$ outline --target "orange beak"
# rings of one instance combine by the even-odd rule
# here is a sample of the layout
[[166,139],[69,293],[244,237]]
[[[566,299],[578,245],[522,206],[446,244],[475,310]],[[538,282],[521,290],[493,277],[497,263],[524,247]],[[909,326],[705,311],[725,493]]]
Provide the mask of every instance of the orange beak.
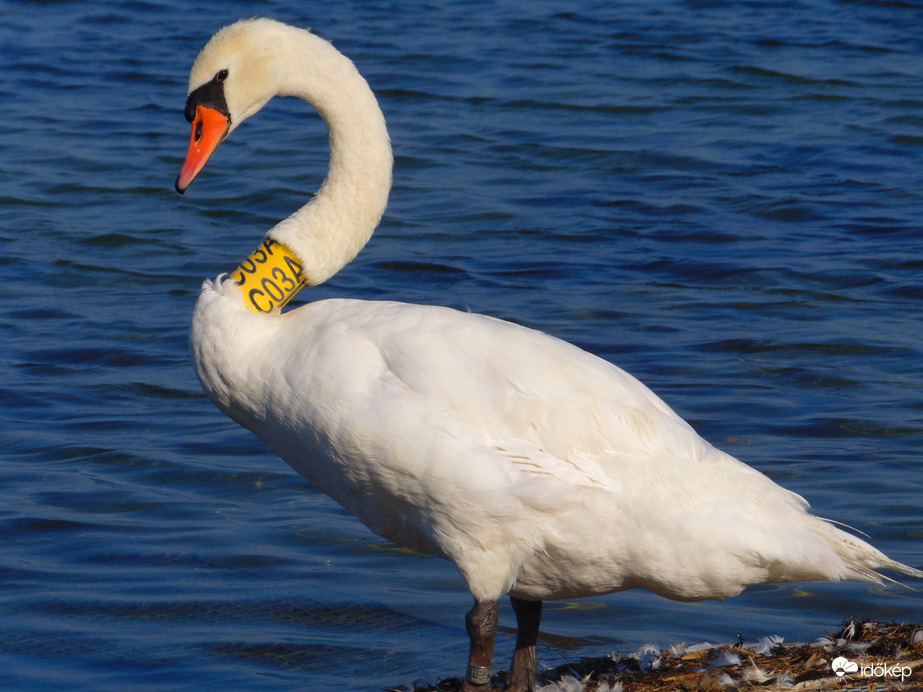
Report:
[[211,155],[227,135],[230,125],[230,119],[218,110],[198,105],[196,109],[195,117],[192,123],[190,142],[185,161],[176,180],[175,187],[178,193],[183,194],[205,165]]

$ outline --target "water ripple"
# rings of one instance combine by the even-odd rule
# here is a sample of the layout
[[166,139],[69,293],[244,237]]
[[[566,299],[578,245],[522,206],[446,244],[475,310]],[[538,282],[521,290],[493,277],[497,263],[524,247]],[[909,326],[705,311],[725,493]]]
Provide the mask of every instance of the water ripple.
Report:
[[[281,99],[230,137],[187,197],[171,190],[189,135],[182,113],[188,67],[208,35],[232,18],[263,14],[315,28],[353,58],[381,99],[396,155],[394,189],[383,225],[355,261],[328,284],[303,292],[303,301],[342,295],[447,305],[504,317],[569,339],[637,374],[712,441],[807,497],[819,513],[858,526],[893,557],[920,566],[923,422],[920,219],[923,215],[920,7],[915,3],[819,0],[777,3],[689,1],[652,4],[582,0],[563,9],[546,2],[406,4],[320,0],[305,8],[270,0],[237,4],[231,17],[226,3],[116,0],[102,4],[18,2],[0,8],[0,112],[1,296],[0,483],[4,491],[0,563],[0,682],[8,689],[276,689],[331,686],[365,690],[458,674],[469,597],[452,566],[380,542],[210,406],[196,381],[185,343],[188,322],[201,280],[237,266],[271,225],[301,205],[325,175],[328,154],[323,123],[303,103]],[[547,608],[543,656],[593,655],[649,642],[698,641],[781,634],[791,640],[813,638],[849,613],[923,621],[920,599],[850,584],[756,588],[724,604],[676,604],[639,592]],[[509,637],[501,637],[498,661],[510,655]]]

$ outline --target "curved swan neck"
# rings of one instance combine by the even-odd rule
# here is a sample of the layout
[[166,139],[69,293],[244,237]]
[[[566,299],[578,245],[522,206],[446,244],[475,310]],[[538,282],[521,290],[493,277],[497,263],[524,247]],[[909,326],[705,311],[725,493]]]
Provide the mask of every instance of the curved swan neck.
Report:
[[392,154],[384,117],[370,88],[351,61],[340,53],[328,42],[306,31],[280,25],[284,29],[274,46],[272,72],[278,80],[278,95],[299,97],[313,105],[327,125],[330,137],[330,163],[326,179],[313,199],[267,233],[267,237],[289,247],[302,261],[304,275],[310,285],[320,284],[332,276],[356,256],[376,228],[385,209],[391,185]]

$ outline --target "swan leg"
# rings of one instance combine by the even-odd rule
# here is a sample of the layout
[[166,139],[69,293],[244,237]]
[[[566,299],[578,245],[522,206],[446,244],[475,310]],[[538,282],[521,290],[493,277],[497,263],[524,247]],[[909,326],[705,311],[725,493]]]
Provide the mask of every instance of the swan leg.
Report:
[[467,674],[462,688],[463,692],[483,692],[489,689],[492,666],[493,653],[497,633],[499,614],[499,601],[476,601],[473,607],[467,614],[465,619],[466,627],[470,640],[470,650]]
[[509,684],[506,692],[533,692],[536,688],[536,675],[537,671],[536,646],[542,610],[542,601],[529,601],[510,596],[511,603],[516,616],[518,628]]

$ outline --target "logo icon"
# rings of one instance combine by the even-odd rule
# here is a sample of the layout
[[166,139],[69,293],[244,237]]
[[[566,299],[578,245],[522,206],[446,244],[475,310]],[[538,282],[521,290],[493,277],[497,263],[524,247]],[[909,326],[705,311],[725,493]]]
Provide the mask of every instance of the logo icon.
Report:
[[853,673],[858,672],[859,668],[858,664],[849,660],[844,657],[838,657],[833,660],[831,664],[832,670],[838,677],[842,677],[848,673]]

